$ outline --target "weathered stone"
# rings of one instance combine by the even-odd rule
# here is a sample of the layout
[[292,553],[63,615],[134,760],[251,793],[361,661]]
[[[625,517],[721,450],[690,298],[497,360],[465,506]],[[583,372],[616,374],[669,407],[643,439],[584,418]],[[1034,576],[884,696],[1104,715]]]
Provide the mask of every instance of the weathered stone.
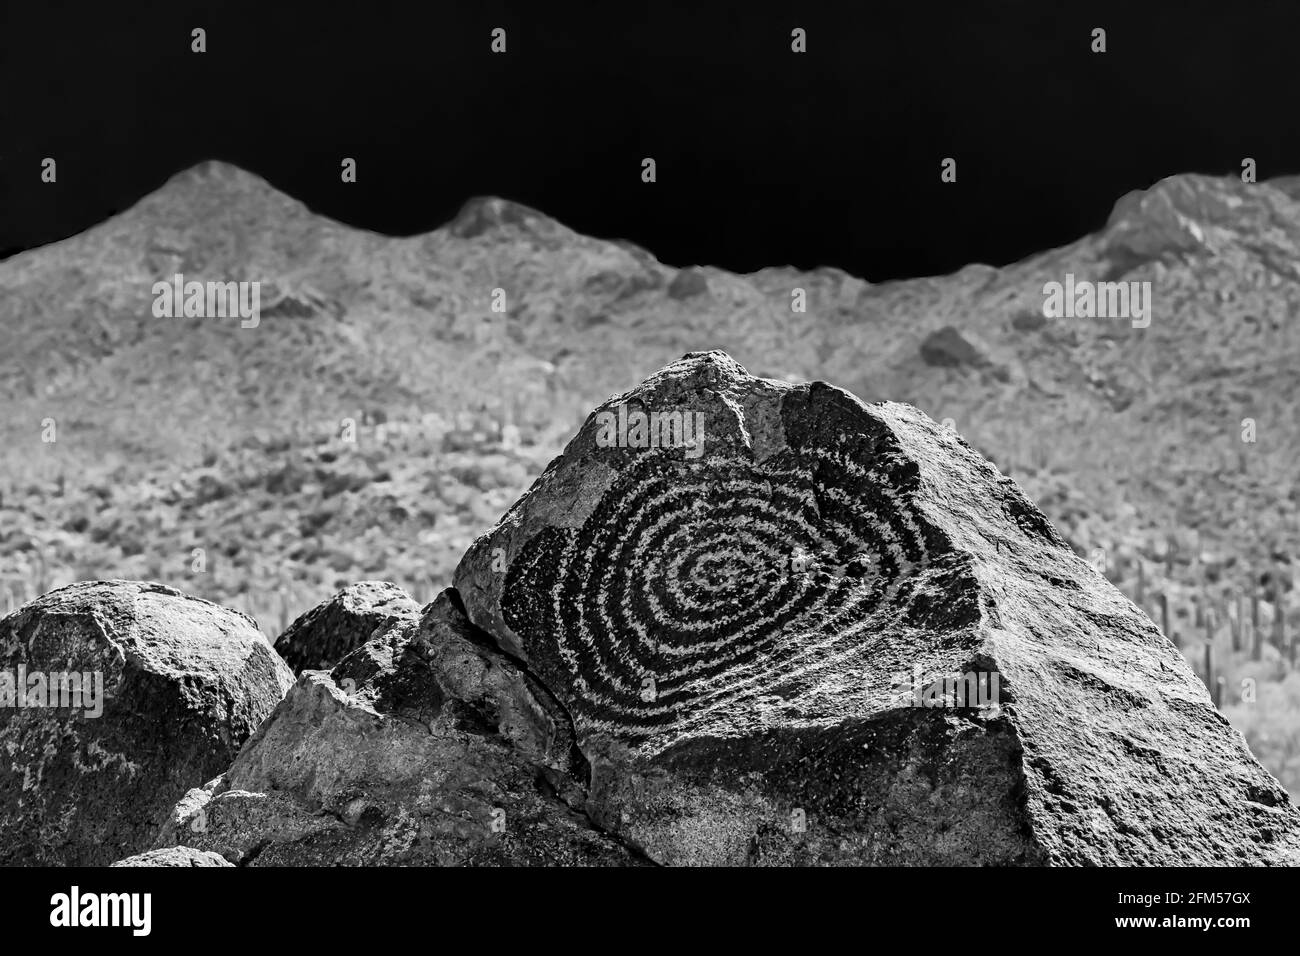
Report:
[[[0,620],[0,858],[0,865],[105,865],[146,848],[161,821],[185,790],[227,768],[247,738],[292,685],[292,676],[250,618],[162,585],[127,581],[100,581],[72,585],[49,593]],[[80,703],[79,707],[17,706],[14,694],[4,694],[4,681],[34,689],[33,674],[51,682],[71,673],[88,675],[89,697],[44,703]]]
[[218,854],[208,851],[201,851],[181,846],[147,851],[111,864],[112,867],[231,867],[234,866]]
[[581,810],[587,766],[575,747],[570,722],[556,700],[467,623],[454,592],[447,591],[431,604],[420,621],[399,623],[348,656],[329,673],[306,672],[224,775],[186,795],[157,835],[156,846],[184,845],[216,852],[238,865],[629,865],[644,860],[592,826]]
[[404,590],[389,582],[369,581],[354,584],[342,589],[325,602],[310,610],[291,623],[276,641],[275,648],[296,675],[307,669],[328,669],[365,642],[380,628],[387,628],[401,621],[419,619],[420,607]]
[[454,579],[471,619],[562,701],[591,770],[586,809],[591,818],[662,864],[776,863],[1173,865],[1278,863],[1296,852],[1298,816],[1282,787],[1258,765],[1176,649],[1141,612],[1071,549],[1018,487],[951,432],[908,405],[867,404],[827,384],[796,385],[751,377],[725,353],[693,353],[597,410],[701,413],[705,424],[703,454],[664,439],[646,448],[611,445],[595,414],[522,499],[464,557]]

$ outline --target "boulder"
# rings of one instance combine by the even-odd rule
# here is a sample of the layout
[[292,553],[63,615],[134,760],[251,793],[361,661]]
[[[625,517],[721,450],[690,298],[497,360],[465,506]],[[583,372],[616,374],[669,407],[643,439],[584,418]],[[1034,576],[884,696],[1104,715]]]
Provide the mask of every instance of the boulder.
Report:
[[1040,330],[1047,325],[1047,319],[1040,310],[1025,310],[1015,314],[1011,320],[1012,328],[1019,332],[1031,332]]
[[478,196],[472,197],[463,204],[457,215],[447,228],[451,235],[464,240],[474,239],[501,231],[517,230],[529,233],[549,233],[562,228],[547,216],[526,205],[498,197]]
[[595,827],[582,811],[588,767],[576,748],[569,719],[556,699],[469,624],[454,592],[443,592],[418,622],[398,622],[346,657],[329,672],[305,672],[225,774],[186,794],[159,832],[155,847],[185,846],[215,852],[236,865],[634,865],[644,859]]
[[350,585],[293,621],[276,640],[275,648],[296,675],[307,669],[328,669],[353,650],[365,643],[378,628],[386,628],[401,621],[419,619],[420,605],[400,588],[388,582],[368,581]]
[[208,851],[201,851],[188,847],[169,847],[164,849],[147,851],[111,864],[112,867],[231,867],[234,866],[218,854]]
[[707,278],[702,271],[692,268],[686,268],[678,271],[667,287],[667,295],[674,300],[684,300],[708,293],[709,289]]
[[[1264,864],[1295,858],[1300,820],[1284,789],[1256,761],[1177,650],[1146,616],[1071,548],[1019,488],[960,438],[913,407],[889,402],[869,405],[826,383],[796,384],[754,378],[722,352],[693,353],[601,406],[532,487],[462,559],[454,579],[470,620],[570,716],[576,747],[590,767],[583,809],[592,823],[661,864],[1117,865]],[[695,444],[674,440],[673,416],[696,416]]]
[[291,674],[249,617],[158,584],[126,581],[99,581],[60,587],[0,620],[0,865],[105,865],[146,848],[168,811],[188,789],[227,768],[243,744],[293,684]]
[[928,365],[938,367],[983,367],[990,364],[986,357],[962,332],[951,326],[944,326],[927,336],[920,346],[921,357]]

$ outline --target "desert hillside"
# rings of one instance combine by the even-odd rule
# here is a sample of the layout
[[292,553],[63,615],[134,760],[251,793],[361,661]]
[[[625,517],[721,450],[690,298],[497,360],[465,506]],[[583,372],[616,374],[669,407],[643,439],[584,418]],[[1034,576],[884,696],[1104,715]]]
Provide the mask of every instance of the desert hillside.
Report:
[[[1207,639],[1224,710],[1268,767],[1300,795],[1300,678],[1288,658],[1296,611],[1293,585],[1300,427],[1291,411],[1300,377],[1300,181],[1177,176],[1118,199],[1103,231],[1003,268],[974,264],[950,276],[872,284],[830,268],[807,273],[777,266],[744,276],[693,264],[667,265],[627,242],[581,236],[543,214],[500,199],[472,199],[453,222],[427,235],[393,239],[329,222],[248,172],[211,162],[179,175],[128,211],[72,239],[0,262],[0,612],[65,582],[107,577],[156,580],[252,612],[270,636],[335,589],[362,579],[391,579],[424,602],[449,581],[455,562],[547,465],[596,404],[688,351],[723,348],[755,375],[836,383],[869,400],[907,401],[951,425],[1026,489],[1078,551],[1099,562],[1126,593],[1165,623],[1203,674]],[[155,318],[152,285],[181,272],[188,280],[261,282],[261,325],[220,318]],[[1118,318],[1043,318],[1043,285],[1067,279],[1151,283],[1152,312],[1146,328]],[[1249,628],[1267,635],[1256,650]]]

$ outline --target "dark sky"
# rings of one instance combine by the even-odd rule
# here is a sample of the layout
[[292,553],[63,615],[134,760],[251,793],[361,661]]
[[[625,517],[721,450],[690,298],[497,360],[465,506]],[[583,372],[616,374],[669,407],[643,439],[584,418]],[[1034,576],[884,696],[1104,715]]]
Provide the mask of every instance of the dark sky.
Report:
[[[332,218],[385,233],[408,235],[438,227],[472,194],[502,195],[534,206],[584,233],[638,242],[669,264],[708,263],[744,272],[770,265],[834,265],[874,281],[951,271],[973,261],[1002,265],[1100,227],[1118,196],[1176,172],[1236,172],[1244,155],[1257,159],[1261,178],[1300,171],[1296,51],[1300,4],[1187,0],[1117,4],[1004,0],[931,3],[670,3],[456,2],[326,4],[185,2],[72,4],[25,0],[0,12],[0,256],[64,238],[128,207],[178,171],[209,157],[239,164]],[[338,181],[342,156],[359,160],[358,184]],[[43,156],[58,159],[58,184],[38,182]],[[808,30],[808,53],[790,53],[790,29]],[[958,183],[940,183],[940,160],[958,159]],[[1107,28],[1108,53],[1090,53],[1090,30]],[[208,53],[190,53],[190,29],[207,29]],[[506,28],[508,53],[491,55],[489,32]],[[657,159],[658,183],[640,182],[640,160]]]

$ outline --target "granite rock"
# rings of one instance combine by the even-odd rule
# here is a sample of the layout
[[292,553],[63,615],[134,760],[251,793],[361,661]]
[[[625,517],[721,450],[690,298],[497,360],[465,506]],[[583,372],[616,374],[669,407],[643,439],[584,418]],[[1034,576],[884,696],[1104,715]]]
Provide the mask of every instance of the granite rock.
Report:
[[583,810],[588,767],[576,748],[567,715],[554,697],[469,624],[454,592],[446,591],[426,609],[420,621],[398,622],[343,659],[329,672],[305,672],[225,774],[186,794],[157,835],[155,847],[184,846],[215,852],[235,865],[637,865],[647,861],[593,825]]
[[577,746],[590,766],[585,812],[598,825],[662,864],[879,864],[1236,865],[1280,862],[1296,851],[1298,817],[1285,791],[1255,760],[1176,649],[1145,615],[1070,547],[1018,487],[960,438],[909,405],[869,404],[823,382],[799,385],[753,377],[722,352],[692,353],[599,409],[526,494],[465,554],[454,579],[471,621],[551,692],[570,716]]
[[143,852],[111,864],[112,867],[232,867],[233,865],[217,854],[210,851],[200,851],[181,846]]
[[293,621],[276,640],[274,647],[296,675],[307,669],[328,669],[353,650],[365,643],[377,629],[386,628],[399,621],[419,619],[420,607],[405,591],[390,582],[366,581],[350,585]]
[[159,584],[128,581],[96,581],[56,589],[0,620],[0,865],[105,865],[145,849],[169,809],[186,790],[224,770],[292,684],[292,675],[250,618]]

